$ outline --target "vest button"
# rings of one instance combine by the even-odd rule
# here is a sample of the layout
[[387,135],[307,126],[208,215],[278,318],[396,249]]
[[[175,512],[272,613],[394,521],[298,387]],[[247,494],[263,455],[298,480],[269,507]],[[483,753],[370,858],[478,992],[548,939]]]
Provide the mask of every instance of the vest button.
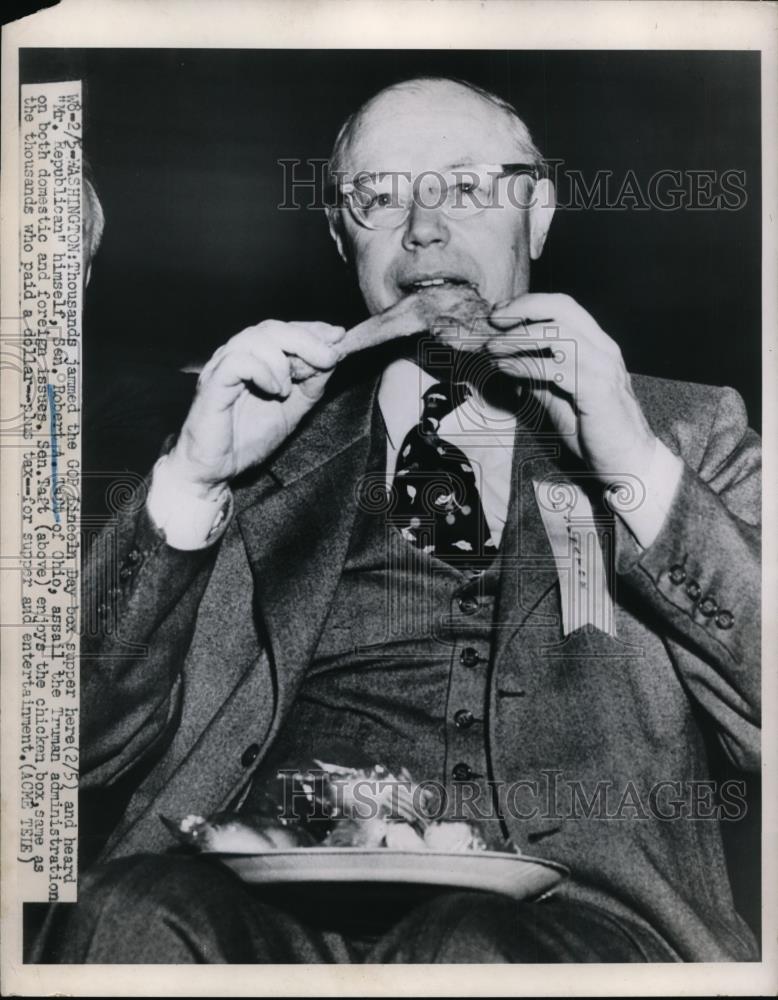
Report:
[[472,614],[479,609],[479,601],[473,596],[465,596],[459,598],[458,603],[459,608],[462,613],[468,615]]
[[719,609],[717,603],[714,598],[708,595],[699,604],[698,609],[704,617],[713,617]]
[[734,623],[734,615],[728,610],[721,609],[714,620],[718,628],[726,630],[732,627]]
[[698,582],[691,578],[687,583],[686,588],[686,594],[695,603],[699,600],[701,593],[701,588]]
[[455,765],[452,771],[453,778],[458,781],[466,781],[474,777],[474,773],[470,767],[470,766],[465,763],[461,762]]
[[464,729],[470,728],[475,723],[475,718],[472,712],[467,709],[459,709],[454,716],[454,722],[457,728]]
[[249,767],[257,758],[259,754],[259,746],[256,744],[251,744],[244,751],[241,758],[241,764],[245,767]]
[[472,647],[465,647],[460,654],[460,662],[467,667],[474,667],[480,662],[481,658],[477,650]]
[[684,568],[681,564],[677,564],[670,568],[669,579],[675,585],[679,585],[685,582],[686,578],[686,573]]

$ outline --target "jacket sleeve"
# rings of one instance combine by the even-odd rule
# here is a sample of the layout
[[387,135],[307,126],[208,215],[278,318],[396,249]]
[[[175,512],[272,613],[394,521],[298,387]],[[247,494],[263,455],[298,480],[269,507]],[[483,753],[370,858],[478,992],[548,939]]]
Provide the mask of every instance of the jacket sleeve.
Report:
[[723,748],[732,762],[742,769],[758,769],[760,749],[760,621],[761,597],[760,544],[760,445],[758,436],[748,427],[744,403],[733,389],[721,390],[704,447],[693,455],[680,438],[666,442],[685,458],[681,480],[666,520],[651,546],[642,551],[623,525],[617,524],[617,585],[628,585],[639,597],[646,616],[658,621],[668,649],[690,694],[715,721]]
[[192,637],[197,611],[211,572],[219,545],[195,551],[181,551],[169,547],[148,516],[145,506],[147,486],[144,482],[118,516],[108,523],[94,542],[82,565],[81,707],[81,778],[84,789],[109,785],[163,747],[176,727],[182,687],[181,669]]

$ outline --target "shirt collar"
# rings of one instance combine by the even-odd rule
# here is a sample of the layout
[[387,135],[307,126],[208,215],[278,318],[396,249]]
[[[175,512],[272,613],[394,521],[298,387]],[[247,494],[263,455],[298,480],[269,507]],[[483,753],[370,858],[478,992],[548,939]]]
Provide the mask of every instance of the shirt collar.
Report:
[[[400,358],[390,363],[384,371],[378,393],[378,401],[392,448],[398,449],[409,431],[420,419],[423,405],[422,398],[427,389],[439,380],[407,358]],[[497,440],[510,448],[515,430],[515,415],[488,403],[475,391],[467,403],[454,410],[474,433],[483,435],[484,428],[492,424]]]
[[398,448],[413,425],[420,420],[422,409],[422,396],[431,385],[435,384],[436,379],[409,359],[401,358],[390,363],[384,371],[378,393],[378,401],[392,448]]

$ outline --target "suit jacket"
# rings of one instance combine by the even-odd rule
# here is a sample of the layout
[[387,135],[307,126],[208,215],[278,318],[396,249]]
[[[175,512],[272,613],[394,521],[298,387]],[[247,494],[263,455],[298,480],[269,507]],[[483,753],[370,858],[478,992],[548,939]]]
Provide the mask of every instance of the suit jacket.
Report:
[[[558,578],[532,481],[581,475],[558,441],[538,426],[520,428],[516,439],[512,496],[501,548],[503,561],[490,670],[488,732],[493,776],[506,783],[517,782],[506,822],[520,850],[568,865],[573,876],[559,892],[596,903],[666,941],[681,960],[753,959],[755,942],[733,908],[717,820],[661,817],[649,805],[660,781],[664,816],[669,796],[686,802],[710,775],[711,739],[740,769],[759,767],[759,441],[747,425],[743,404],[735,391],[633,376],[633,387],[656,434],[685,460],[681,483],[668,518],[652,546],[642,551],[617,517],[601,538],[614,548],[615,635],[582,629],[564,639],[560,626]],[[245,787],[277,734],[313,655],[343,564],[355,515],[355,490],[367,459],[375,381],[352,386],[318,407],[270,461],[235,485],[235,516],[221,541],[211,549],[182,553],[167,546],[147,518],[142,494],[134,496],[94,547],[85,577],[84,607],[94,605],[108,580],[110,599],[102,602],[102,623],[82,641],[82,788],[106,787],[130,780],[136,788],[103,853],[104,858],[165,849],[173,842],[157,816],[207,815],[233,801]],[[612,796],[605,809],[586,816],[586,802],[601,793]]]

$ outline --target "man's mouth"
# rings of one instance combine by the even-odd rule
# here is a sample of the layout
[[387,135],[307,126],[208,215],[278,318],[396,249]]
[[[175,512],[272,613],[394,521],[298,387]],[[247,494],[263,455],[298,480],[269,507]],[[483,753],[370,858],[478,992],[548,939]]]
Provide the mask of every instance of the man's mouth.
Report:
[[477,291],[477,286],[472,282],[462,277],[443,275],[409,280],[400,282],[398,286],[404,295],[408,295],[413,294],[427,288],[450,287],[465,287],[472,288]]

